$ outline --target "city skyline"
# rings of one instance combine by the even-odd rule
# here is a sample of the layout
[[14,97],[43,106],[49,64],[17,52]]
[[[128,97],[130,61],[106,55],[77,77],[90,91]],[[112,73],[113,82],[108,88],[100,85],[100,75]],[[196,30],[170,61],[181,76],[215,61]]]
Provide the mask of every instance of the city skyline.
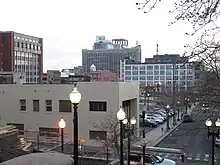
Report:
[[[10,12],[7,12],[8,8],[3,8],[0,12],[1,16],[7,13],[7,17],[2,17],[0,29],[2,31],[13,31],[30,35],[41,37],[44,39],[44,71],[50,69],[56,69],[69,68],[77,65],[81,65],[81,61],[82,49],[91,49],[97,35],[104,35],[109,40],[116,38],[124,38],[129,40],[129,47],[134,46],[138,40],[142,47],[142,61],[147,57],[152,57],[156,52],[156,44],[159,44],[159,54],[164,54],[168,53],[177,54],[183,54],[184,50],[184,45],[188,43],[193,43],[193,38],[185,35],[186,30],[190,28],[187,23],[179,23],[170,27],[167,24],[173,19],[168,13],[169,5],[172,9],[172,1],[168,3],[159,5],[153,12],[147,15],[137,9],[136,2],[132,0],[128,1],[124,0],[119,1],[113,0],[108,2],[99,0],[89,1],[89,0],[73,2],[69,0],[66,0],[65,3],[57,0],[51,1],[38,1],[38,3],[30,3],[26,0],[17,1],[13,0],[2,1],[4,6],[10,6]],[[16,19],[15,18],[18,8],[20,13]],[[168,7],[163,8],[164,5]]]

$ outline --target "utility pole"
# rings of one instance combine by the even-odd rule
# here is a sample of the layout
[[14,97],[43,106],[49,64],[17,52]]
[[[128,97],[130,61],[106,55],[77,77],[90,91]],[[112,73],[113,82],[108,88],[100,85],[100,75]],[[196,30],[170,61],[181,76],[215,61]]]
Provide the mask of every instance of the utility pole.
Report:
[[173,65],[172,69],[173,75],[173,82],[172,86],[173,84],[172,89],[172,100],[173,98],[172,102],[172,106],[174,114],[173,117],[173,125],[176,125],[176,95],[175,88],[176,90],[175,85],[176,83],[175,78],[175,72],[176,64],[176,60],[177,59],[173,60]]

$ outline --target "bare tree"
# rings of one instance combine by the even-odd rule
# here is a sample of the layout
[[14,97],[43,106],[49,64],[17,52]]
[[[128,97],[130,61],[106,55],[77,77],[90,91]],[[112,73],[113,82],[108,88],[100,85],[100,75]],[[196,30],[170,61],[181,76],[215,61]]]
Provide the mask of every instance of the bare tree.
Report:
[[107,136],[105,140],[101,140],[101,142],[105,148],[108,147],[108,148],[113,150],[115,153],[119,154],[119,142],[120,130],[119,123],[116,117],[117,116],[109,116],[104,120],[103,120],[99,123],[94,122],[93,125],[94,128],[100,131],[105,131],[107,132]]

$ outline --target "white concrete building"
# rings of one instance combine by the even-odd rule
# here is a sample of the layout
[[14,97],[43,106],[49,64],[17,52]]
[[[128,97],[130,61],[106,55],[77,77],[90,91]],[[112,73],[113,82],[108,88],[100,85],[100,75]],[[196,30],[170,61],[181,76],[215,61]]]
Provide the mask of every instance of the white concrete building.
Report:
[[126,61],[126,60],[122,60],[120,64],[120,81],[123,82],[136,82],[140,84],[147,85],[154,85],[159,83],[162,84],[163,88],[167,91],[171,90],[173,85],[173,81],[176,81],[175,85],[178,90],[180,90],[180,88],[185,88],[185,89],[194,87],[200,83],[201,75],[200,73],[201,69],[199,64],[198,66],[198,63],[191,62],[183,63],[177,63],[176,62],[174,72],[173,69],[173,64],[170,62],[163,62],[141,63],[132,63]]
[[[47,136],[44,132],[50,131],[59,133],[58,124],[60,117],[63,117],[67,124],[65,130],[65,139],[71,141],[73,136],[73,120],[72,107],[69,98],[69,93],[72,91],[73,85],[54,85],[50,84],[28,85],[18,85],[6,84],[4,85],[0,85],[0,101],[1,107],[0,124],[4,125],[8,124],[12,124],[21,130],[26,130],[24,136],[31,138],[36,138],[38,131],[40,131],[40,135]],[[139,84],[135,83],[103,82],[105,83],[97,82],[93,83],[89,82],[84,82],[77,85],[82,97],[78,110],[79,124],[79,138],[86,140],[87,145],[100,145],[100,142],[97,143],[97,138],[103,140],[109,133],[103,130],[94,126],[98,124],[101,128],[101,123],[108,122],[110,117],[112,120],[114,117],[116,123],[116,113],[121,105],[125,106],[125,111],[132,116],[136,117],[137,121],[137,128],[139,124]]]

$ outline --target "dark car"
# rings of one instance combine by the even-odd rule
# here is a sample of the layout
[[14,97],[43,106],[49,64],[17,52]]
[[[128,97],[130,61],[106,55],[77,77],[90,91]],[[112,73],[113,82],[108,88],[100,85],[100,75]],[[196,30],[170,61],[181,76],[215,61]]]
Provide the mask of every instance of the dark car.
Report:
[[192,117],[190,115],[186,114],[183,116],[183,122],[192,122]]
[[[158,123],[152,120],[147,120],[145,119],[144,125],[148,127],[157,127],[158,125]],[[143,122],[141,119],[140,124],[140,126],[143,126]]]

